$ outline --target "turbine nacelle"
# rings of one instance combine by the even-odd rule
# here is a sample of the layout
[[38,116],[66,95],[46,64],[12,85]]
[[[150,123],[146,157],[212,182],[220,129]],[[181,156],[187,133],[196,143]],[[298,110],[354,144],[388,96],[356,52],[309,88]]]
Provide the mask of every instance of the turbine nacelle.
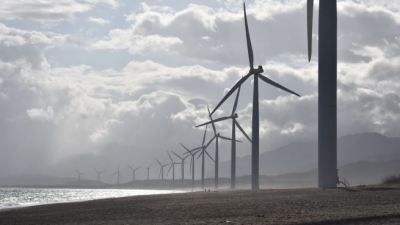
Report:
[[264,72],[263,68],[260,64],[257,69],[253,68],[252,67],[249,71],[249,74],[259,74]]

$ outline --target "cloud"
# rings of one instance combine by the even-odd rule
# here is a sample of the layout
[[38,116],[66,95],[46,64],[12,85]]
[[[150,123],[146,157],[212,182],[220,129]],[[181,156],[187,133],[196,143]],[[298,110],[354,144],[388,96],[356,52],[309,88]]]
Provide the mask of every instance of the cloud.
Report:
[[89,17],[88,20],[89,21],[93,23],[95,23],[101,25],[106,25],[110,23],[110,21],[108,20],[106,20],[102,18]]
[[30,118],[33,119],[41,121],[47,121],[52,119],[54,114],[52,107],[47,107],[47,109],[31,109],[27,110],[27,113]]

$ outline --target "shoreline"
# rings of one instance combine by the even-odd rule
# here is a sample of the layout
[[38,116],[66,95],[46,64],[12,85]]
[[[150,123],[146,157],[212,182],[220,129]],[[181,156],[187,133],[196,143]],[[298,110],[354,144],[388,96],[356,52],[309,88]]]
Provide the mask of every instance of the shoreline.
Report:
[[0,211],[0,220],[5,224],[87,224],[197,224],[208,223],[215,224],[230,221],[235,224],[366,224],[400,223],[400,187],[390,187],[342,188],[324,190],[315,188],[299,189],[276,189],[255,191],[245,190],[221,190],[209,192],[191,192],[185,193],[138,196],[115,198],[100,199],[74,203],[61,203],[9,209],[5,211]]
[[[40,206],[47,205],[54,205],[68,203],[78,203],[83,202],[100,200],[109,199],[113,199],[129,197],[141,196],[164,195],[174,194],[185,193],[185,191],[179,190],[154,190],[132,189],[101,189],[79,188],[42,188],[45,189],[55,189],[53,190],[62,189],[81,190],[85,191],[92,190],[117,191],[131,191],[137,193],[132,193],[127,195],[115,196],[103,196],[84,199],[71,199],[73,200],[66,199],[62,199],[57,201],[53,201],[32,203],[5,203],[0,206],[0,212],[10,210],[24,208]],[[16,187],[10,187],[7,189],[41,189],[39,188],[30,188],[24,187],[26,188]],[[8,204],[12,206],[3,206]]]

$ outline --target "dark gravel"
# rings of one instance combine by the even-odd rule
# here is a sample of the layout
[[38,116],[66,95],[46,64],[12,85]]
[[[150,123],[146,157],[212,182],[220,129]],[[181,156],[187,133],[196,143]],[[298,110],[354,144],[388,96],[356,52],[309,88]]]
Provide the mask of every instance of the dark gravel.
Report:
[[203,192],[150,196],[142,196],[113,199],[99,200],[77,203],[71,203],[46,205],[0,211],[0,224],[225,224],[322,224],[400,224],[400,188],[370,187],[368,188],[355,188],[326,190],[316,189],[266,190],[254,192],[246,190],[210,192]]

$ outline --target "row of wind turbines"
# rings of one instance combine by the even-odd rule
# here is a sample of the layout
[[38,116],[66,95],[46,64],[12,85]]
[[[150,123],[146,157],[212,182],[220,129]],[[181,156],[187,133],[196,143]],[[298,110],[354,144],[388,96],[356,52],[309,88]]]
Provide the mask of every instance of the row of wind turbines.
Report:
[[[181,162],[174,162],[168,151],[168,153],[171,163],[163,164],[155,158],[160,166],[160,176],[163,184],[164,180],[164,167],[170,166],[168,173],[172,168],[173,180],[175,176],[175,165],[181,165],[182,181],[184,185],[184,163],[185,159],[191,156],[190,172],[192,173],[192,188],[194,188],[194,171],[195,159],[201,158],[201,187],[204,188],[205,158],[206,154],[215,164],[215,188],[218,188],[219,151],[218,147],[219,139],[231,141],[231,188],[234,189],[236,185],[236,142],[241,142],[236,139],[236,126],[252,145],[252,157],[251,184],[252,190],[259,190],[259,89],[259,79],[270,85],[289,93],[301,97],[297,93],[273,81],[262,74],[264,71],[261,65],[254,69],[254,57],[248,24],[245,4],[243,4],[244,14],[245,29],[250,71],[238,81],[232,87],[212,111],[208,110],[209,117],[210,121],[204,123],[196,126],[197,127],[205,126],[205,130],[201,146],[190,150],[182,144],[181,144],[185,151],[182,155],[172,152]],[[326,188],[332,188],[337,186],[337,131],[336,94],[337,49],[337,11],[336,0],[325,0],[319,2],[320,9],[319,14],[319,51],[318,72],[319,76],[318,83],[318,91],[319,95],[318,102],[318,141],[319,145],[318,150],[318,173],[319,187]],[[253,76],[252,139],[247,135],[237,120],[238,116],[236,112],[241,86],[250,76]],[[307,26],[308,48],[308,61],[311,59],[312,42],[313,0],[307,0]],[[236,96],[231,114],[224,117],[214,118],[212,116],[219,108],[236,90]],[[232,125],[232,137],[228,138],[220,135],[216,130],[215,123],[231,119]],[[211,140],[206,143],[206,139],[207,125],[212,125],[214,135]],[[215,149],[215,159],[212,158],[207,149],[214,140],[216,144]],[[149,170],[152,164],[147,169],[147,179],[149,179]],[[119,166],[118,171],[113,174],[118,174],[117,183],[119,183]],[[98,181],[100,178],[100,172],[96,170],[98,173]],[[79,180],[82,174],[77,171],[79,175]]]

